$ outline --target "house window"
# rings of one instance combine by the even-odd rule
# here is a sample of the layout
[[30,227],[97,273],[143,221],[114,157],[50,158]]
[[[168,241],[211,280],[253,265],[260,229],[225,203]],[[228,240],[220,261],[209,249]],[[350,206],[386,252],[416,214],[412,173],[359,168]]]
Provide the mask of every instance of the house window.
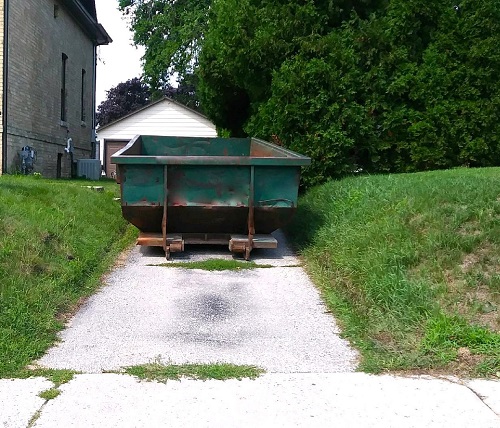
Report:
[[86,90],[86,73],[85,69],[82,69],[81,78],[81,120],[82,124],[85,122],[86,118],[85,110],[86,110],[85,96]]
[[68,56],[62,52],[62,67],[61,90],[61,113],[60,118],[62,122],[67,122],[67,97],[66,84],[67,62]]

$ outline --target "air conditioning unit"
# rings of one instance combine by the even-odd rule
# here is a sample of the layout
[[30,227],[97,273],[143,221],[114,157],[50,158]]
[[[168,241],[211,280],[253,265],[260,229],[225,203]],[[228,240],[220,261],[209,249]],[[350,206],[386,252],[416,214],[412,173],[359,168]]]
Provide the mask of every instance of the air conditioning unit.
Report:
[[77,176],[86,178],[90,180],[99,180],[101,175],[101,163],[99,159],[77,159]]

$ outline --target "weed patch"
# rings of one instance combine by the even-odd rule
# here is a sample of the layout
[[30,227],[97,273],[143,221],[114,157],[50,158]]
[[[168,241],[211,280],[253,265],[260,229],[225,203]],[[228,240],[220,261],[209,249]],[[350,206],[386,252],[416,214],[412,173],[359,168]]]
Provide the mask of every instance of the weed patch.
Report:
[[9,377],[22,379],[26,379],[32,377],[43,377],[49,380],[54,383],[56,388],[65,383],[71,381],[78,372],[62,369],[58,369],[36,368],[28,369],[24,368],[16,372],[9,373]]
[[38,394],[40,398],[47,400],[50,400],[56,398],[60,393],[60,391],[56,388],[51,388],[41,392]]
[[217,259],[209,259],[209,260],[193,262],[170,262],[157,265],[149,265],[152,266],[157,266],[188,269],[198,269],[210,271],[243,270],[262,268],[272,268],[272,265],[259,265],[252,261],[244,262],[235,260]]
[[124,369],[126,373],[137,377],[143,380],[165,382],[168,380],[178,380],[182,378],[188,378],[202,380],[214,379],[218,380],[237,379],[247,378],[254,379],[264,373],[263,369],[253,366],[241,366],[237,365],[220,363],[214,364],[205,364],[165,365],[158,362],[137,366],[128,367]]

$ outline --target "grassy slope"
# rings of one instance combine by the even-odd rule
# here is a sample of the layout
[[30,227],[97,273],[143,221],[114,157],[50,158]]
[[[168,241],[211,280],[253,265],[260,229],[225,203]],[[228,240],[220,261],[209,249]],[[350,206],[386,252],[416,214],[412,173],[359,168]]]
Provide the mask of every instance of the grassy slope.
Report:
[[113,200],[118,191],[118,186],[111,182],[98,183],[105,186],[105,192],[100,193],[81,186],[94,184],[86,181],[52,181],[33,177],[11,176],[0,176],[0,377],[16,371],[44,352],[56,338],[56,333],[63,325],[62,314],[78,303],[79,299],[92,293],[99,286],[99,277],[113,262],[119,252],[132,241],[134,232],[122,218],[119,203]]
[[500,168],[483,169],[461,169],[404,175],[362,176],[329,183],[309,191],[300,201],[297,215],[289,230],[293,241],[301,251],[312,277],[321,288],[327,303],[340,320],[345,334],[362,352],[361,369],[369,371],[434,369],[463,374],[500,375],[500,258]]

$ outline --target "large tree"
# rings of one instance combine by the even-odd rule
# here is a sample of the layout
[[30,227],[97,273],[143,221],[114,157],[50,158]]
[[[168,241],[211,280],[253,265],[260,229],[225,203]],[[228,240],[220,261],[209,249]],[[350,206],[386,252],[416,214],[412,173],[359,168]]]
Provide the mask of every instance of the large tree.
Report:
[[177,75],[181,88],[184,80],[194,81],[202,102],[202,108],[219,127],[229,129],[232,135],[245,135],[243,127],[260,102],[266,100],[270,93],[272,74],[284,60],[297,52],[302,39],[324,34],[331,28],[338,26],[354,11],[366,17],[388,0],[277,0],[272,2],[261,0],[118,0],[120,9],[130,17],[135,43],[145,47],[144,74],[153,91],[164,92],[173,75]]
[[313,166],[305,171],[305,179],[312,184],[359,170],[374,172],[406,172],[460,166],[487,166],[500,164],[500,59],[500,5],[496,0],[463,0],[458,7],[445,1],[430,2],[423,0],[392,0],[390,5],[365,20],[355,15],[340,28],[332,29],[328,34],[302,44],[299,53],[286,59],[273,74],[270,97],[258,107],[244,127],[248,133],[266,138],[275,134],[288,146],[313,157]]
[[214,2],[210,11],[210,19],[199,61],[200,95],[204,109],[210,118],[220,127],[228,129],[233,136],[245,135],[244,125],[258,104],[269,97],[273,71],[288,57],[293,56],[298,50],[301,38],[321,31],[322,17],[312,1],[295,2],[287,1],[270,2],[263,0],[225,0]]
[[500,164],[500,9],[498,0],[464,0],[454,3],[447,0],[205,0],[119,0],[134,13],[133,24],[137,42],[146,46],[146,73],[156,87],[160,87],[168,74],[177,71],[185,76],[187,70],[197,76],[196,92],[207,115],[221,128],[228,129],[233,136],[249,134],[266,138],[275,138],[287,146],[313,157],[313,166],[305,171],[308,185],[359,170],[375,172],[391,171],[398,172],[452,167],[462,165],[480,166]]
[[97,107],[96,121],[99,126],[103,126],[126,115],[127,114],[140,108],[148,104],[151,99],[151,93],[148,86],[138,78],[134,78],[121,83],[107,91],[107,98]]
[[199,54],[203,44],[205,30],[208,24],[208,14],[212,1],[208,0],[118,0],[119,6],[123,13],[131,17],[131,28],[134,33],[134,43],[145,47],[144,64],[144,77],[154,91],[162,92],[169,84],[173,75],[177,75],[180,83],[191,75],[196,68]]

